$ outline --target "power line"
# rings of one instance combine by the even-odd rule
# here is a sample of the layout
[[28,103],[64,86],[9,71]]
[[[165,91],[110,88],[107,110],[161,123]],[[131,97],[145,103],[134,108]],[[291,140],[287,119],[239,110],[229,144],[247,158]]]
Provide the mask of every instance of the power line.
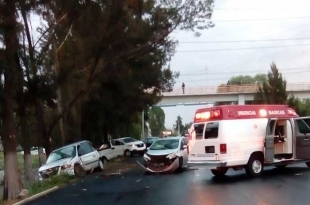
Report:
[[205,44],[222,43],[231,43],[248,42],[262,42],[279,41],[283,41],[300,40],[310,40],[310,38],[290,38],[286,39],[266,39],[258,40],[260,39],[252,40],[236,40],[220,41],[204,41],[188,42],[180,42],[178,43],[187,44]]
[[[247,70],[233,71],[215,72],[210,72],[204,73],[206,72],[192,73],[188,73],[182,74],[180,71],[180,76],[184,76],[199,75],[210,75],[227,74],[232,74],[230,73],[239,74],[245,74],[246,76],[246,73],[256,73],[267,72],[271,70],[265,70],[259,69],[261,70],[253,70],[251,71]],[[294,68],[282,68],[278,70],[280,71],[294,71],[301,70],[310,69],[310,67],[299,67]]]
[[[211,78],[206,79],[208,78],[202,79],[186,79],[180,80],[182,79],[176,79],[176,82],[194,82],[207,81],[205,82],[214,81],[225,80],[225,81],[231,78],[229,77],[223,77],[221,78],[213,78],[209,79]],[[288,73],[291,75],[303,73],[309,73],[310,71],[310,70],[306,71],[302,71],[300,72]]]
[[213,19],[209,20],[216,23],[217,21],[218,23],[221,22],[235,22],[250,21],[267,21],[282,20],[298,19],[309,19],[310,17],[308,16],[304,16],[302,17],[292,17],[276,18],[272,18],[256,19],[243,19],[227,20],[211,20]]
[[298,7],[286,8],[282,8],[276,7],[278,8],[213,8],[214,11],[218,11],[216,10],[223,11],[239,10],[290,10],[290,11],[295,9],[298,10],[302,10],[306,8],[302,7]]
[[241,50],[262,49],[276,48],[291,47],[302,46],[306,46],[310,45],[310,44],[297,44],[293,45],[289,45],[275,46],[256,47],[240,48],[224,49],[217,49],[201,50],[185,50],[177,51],[177,53],[185,53],[202,52],[206,52],[223,51],[230,51]]

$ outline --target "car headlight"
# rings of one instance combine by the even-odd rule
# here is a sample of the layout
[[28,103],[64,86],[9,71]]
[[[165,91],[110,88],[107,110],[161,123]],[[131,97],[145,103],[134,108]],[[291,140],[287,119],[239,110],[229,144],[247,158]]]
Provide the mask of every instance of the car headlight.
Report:
[[166,156],[168,157],[165,158],[172,159],[173,159],[177,157],[176,153],[172,153]]
[[148,155],[144,154],[143,157],[145,161],[148,161],[152,159],[148,156]]

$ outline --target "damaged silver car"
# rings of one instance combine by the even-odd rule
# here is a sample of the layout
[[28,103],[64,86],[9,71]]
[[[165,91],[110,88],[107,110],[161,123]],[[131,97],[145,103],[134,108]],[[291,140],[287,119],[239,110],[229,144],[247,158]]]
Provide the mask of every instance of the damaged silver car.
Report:
[[65,173],[70,175],[79,176],[85,176],[86,172],[98,168],[99,170],[103,170],[103,164],[102,160],[98,151],[93,148],[92,144],[88,141],[84,140],[84,141],[77,142],[60,148],[53,151],[49,156],[45,164],[39,168],[39,176],[40,180],[43,179],[48,178],[53,175],[56,175],[61,173]]
[[173,172],[177,171],[181,171],[186,164],[188,159],[188,154],[187,139],[184,137],[169,137],[165,138],[160,138],[153,142],[153,144],[149,147],[147,152],[143,155],[144,160],[143,164],[137,161],[140,166],[148,173]]

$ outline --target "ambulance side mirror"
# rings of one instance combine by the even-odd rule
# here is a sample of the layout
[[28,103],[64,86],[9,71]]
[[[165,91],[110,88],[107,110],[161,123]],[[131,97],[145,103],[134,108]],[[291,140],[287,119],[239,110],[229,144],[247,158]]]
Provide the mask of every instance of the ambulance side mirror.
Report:
[[183,149],[187,149],[188,146],[187,145],[183,145]]

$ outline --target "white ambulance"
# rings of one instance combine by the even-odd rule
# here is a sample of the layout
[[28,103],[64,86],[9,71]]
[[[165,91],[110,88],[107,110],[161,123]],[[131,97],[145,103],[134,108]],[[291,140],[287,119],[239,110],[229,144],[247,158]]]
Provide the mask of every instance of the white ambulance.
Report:
[[275,166],[278,168],[283,168],[289,164],[294,163],[305,163],[310,168],[310,117],[299,117],[294,110],[285,105],[225,105],[196,110],[194,122],[189,131],[189,151],[188,168],[208,168],[216,176],[221,176],[225,175],[228,169],[240,170],[245,168],[247,174],[251,176],[257,176],[261,175],[265,166]]

